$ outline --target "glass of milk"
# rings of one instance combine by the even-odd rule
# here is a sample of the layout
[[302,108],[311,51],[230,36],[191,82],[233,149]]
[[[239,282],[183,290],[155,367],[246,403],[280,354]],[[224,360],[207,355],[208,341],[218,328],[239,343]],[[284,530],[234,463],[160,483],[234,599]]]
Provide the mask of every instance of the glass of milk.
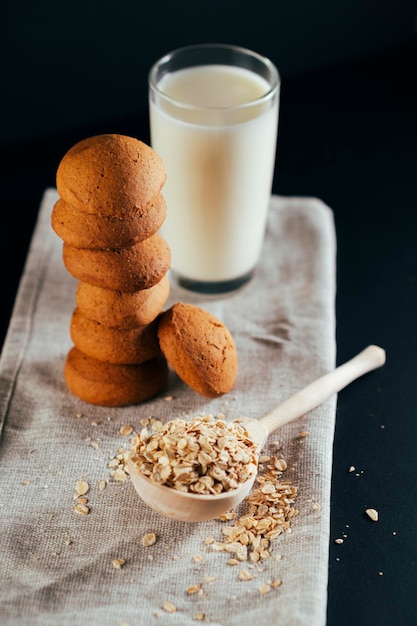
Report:
[[164,162],[168,177],[162,191],[167,204],[167,216],[160,232],[170,246],[172,255],[171,274],[182,288],[201,293],[220,294],[240,288],[252,278],[262,250],[275,163],[278,120],[280,79],[277,69],[270,60],[252,51],[231,45],[203,44],[181,48],[169,53],[154,64],[149,73],[149,96],[151,145]]

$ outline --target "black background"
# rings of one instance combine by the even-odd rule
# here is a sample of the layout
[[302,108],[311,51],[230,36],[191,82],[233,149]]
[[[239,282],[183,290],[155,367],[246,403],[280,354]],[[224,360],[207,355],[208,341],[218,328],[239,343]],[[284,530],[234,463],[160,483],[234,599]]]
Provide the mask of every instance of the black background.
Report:
[[[80,139],[101,132],[122,132],[149,142],[147,103],[147,70],[156,59],[173,48],[197,42],[220,41],[249,47],[269,56],[280,69],[282,81],[278,147],[273,192],[280,195],[318,197],[333,209],[337,236],[337,360],[340,364],[372,342],[387,350],[386,366],[360,379],[339,394],[334,448],[329,579],[328,626],[417,624],[416,560],[417,490],[417,66],[416,10],[413,3],[387,1],[382,8],[377,2],[259,3],[255,6],[214,0],[207,2],[156,3],[145,8],[138,3],[74,3],[66,10],[51,3],[7,3],[0,27],[0,50],[2,78],[1,117],[1,212],[0,249],[3,279],[0,312],[0,345],[3,343],[43,191],[54,184],[56,168],[65,151]],[[372,523],[363,512],[368,506],[379,510],[380,520]],[[333,542],[345,534],[343,545]]]

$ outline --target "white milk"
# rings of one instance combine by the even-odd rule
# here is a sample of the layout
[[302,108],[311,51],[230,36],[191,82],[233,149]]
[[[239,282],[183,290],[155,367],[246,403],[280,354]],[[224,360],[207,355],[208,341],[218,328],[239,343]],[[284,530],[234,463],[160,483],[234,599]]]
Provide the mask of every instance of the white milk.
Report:
[[[270,90],[268,82],[249,70],[227,66],[211,65],[181,70],[163,77],[158,86],[159,90],[177,101],[173,103],[166,100],[150,101],[151,145],[163,160],[167,173],[167,180],[162,190],[167,203],[167,217],[160,232],[171,247],[172,257],[171,267],[178,275],[195,281],[218,282],[236,279],[250,272],[258,261],[263,241],[274,167],[278,118],[278,94],[274,99],[235,109],[230,107],[255,101]],[[193,109],[190,104],[205,110]],[[178,101],[188,104],[181,106]]]

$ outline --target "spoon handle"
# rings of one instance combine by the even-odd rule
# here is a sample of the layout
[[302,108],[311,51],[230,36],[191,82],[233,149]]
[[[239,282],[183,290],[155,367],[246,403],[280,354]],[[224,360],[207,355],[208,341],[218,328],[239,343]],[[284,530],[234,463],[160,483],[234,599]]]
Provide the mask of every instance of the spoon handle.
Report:
[[385,350],[375,345],[370,345],[354,357],[334,370],[317,379],[306,387],[286,400],[260,420],[261,423],[269,433],[289,422],[304,415],[318,406],[323,402],[353,381],[366,373],[383,365],[386,359]]

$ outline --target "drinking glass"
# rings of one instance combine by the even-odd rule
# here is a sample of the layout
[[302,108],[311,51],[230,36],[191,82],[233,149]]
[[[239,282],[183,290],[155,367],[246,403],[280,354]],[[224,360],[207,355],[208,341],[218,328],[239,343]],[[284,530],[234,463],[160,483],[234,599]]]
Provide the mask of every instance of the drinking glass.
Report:
[[168,177],[162,191],[167,204],[167,216],[160,232],[170,246],[172,255],[171,274],[180,286],[195,292],[215,294],[232,291],[241,287],[251,279],[260,257],[263,243],[275,164],[279,103],[280,78],[277,68],[268,58],[250,50],[228,44],[200,44],[177,49],[165,55],[151,67],[149,75],[149,101],[151,144],[164,163]]

